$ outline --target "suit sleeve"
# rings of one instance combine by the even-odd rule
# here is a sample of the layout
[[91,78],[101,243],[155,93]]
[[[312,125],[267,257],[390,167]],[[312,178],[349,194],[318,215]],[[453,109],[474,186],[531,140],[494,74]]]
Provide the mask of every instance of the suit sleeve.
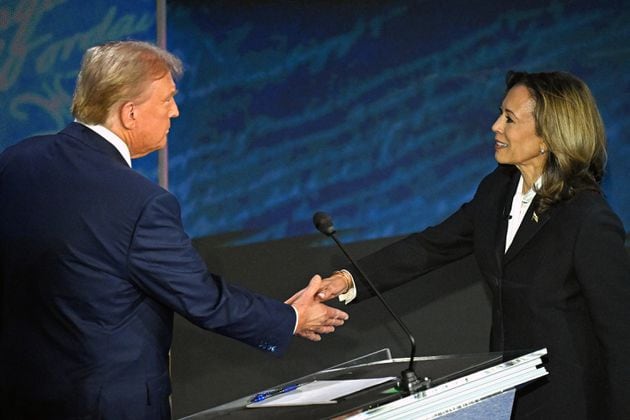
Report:
[[630,405],[627,400],[630,387],[630,365],[628,361],[630,350],[630,259],[624,247],[624,232],[620,219],[606,206],[597,206],[589,213],[581,227],[575,247],[575,267],[577,276],[586,296],[589,309],[604,357],[608,388],[605,392],[610,398],[608,407],[611,411],[611,418],[630,418]]
[[[474,201],[464,204],[459,210],[437,226],[430,227],[421,232],[412,234],[377,251],[360,260],[359,265],[381,291],[386,291],[433,270],[471,254],[473,250],[473,215]],[[357,286],[357,302],[372,295],[360,282],[355,282]],[[354,278],[361,278],[359,273],[351,269]]]
[[218,276],[208,272],[205,264],[194,248],[181,223],[179,203],[171,193],[163,192],[148,201],[136,225],[128,255],[128,263],[131,280],[148,296],[177,312],[198,326],[238,340],[266,351],[282,354],[287,348],[293,334],[296,316],[291,306],[227,283]]

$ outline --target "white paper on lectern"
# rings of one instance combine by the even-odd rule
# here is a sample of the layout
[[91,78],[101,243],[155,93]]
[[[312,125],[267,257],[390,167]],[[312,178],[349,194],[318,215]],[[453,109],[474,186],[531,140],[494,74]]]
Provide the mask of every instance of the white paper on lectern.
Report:
[[397,377],[388,377],[361,379],[335,380],[322,380],[310,382],[302,385],[295,390],[282,394],[274,396],[262,401],[248,404],[246,408],[255,408],[323,404],[334,404],[338,398],[387,382],[396,380]]

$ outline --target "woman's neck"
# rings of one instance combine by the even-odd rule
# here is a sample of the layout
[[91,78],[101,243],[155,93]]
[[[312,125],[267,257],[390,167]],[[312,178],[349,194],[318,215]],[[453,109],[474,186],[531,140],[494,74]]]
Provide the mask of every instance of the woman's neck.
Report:
[[523,184],[522,193],[526,193],[531,190],[535,183],[540,177],[543,171],[536,168],[528,167],[518,167],[519,170],[523,179]]

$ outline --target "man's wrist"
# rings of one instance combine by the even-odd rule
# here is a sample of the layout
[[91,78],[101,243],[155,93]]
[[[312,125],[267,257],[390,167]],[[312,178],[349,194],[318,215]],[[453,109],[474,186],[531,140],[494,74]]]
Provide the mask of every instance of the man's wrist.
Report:
[[294,305],[290,305],[294,311],[295,315],[295,321],[293,331],[293,335],[295,335],[297,331],[297,329],[299,322],[299,312],[295,306]]

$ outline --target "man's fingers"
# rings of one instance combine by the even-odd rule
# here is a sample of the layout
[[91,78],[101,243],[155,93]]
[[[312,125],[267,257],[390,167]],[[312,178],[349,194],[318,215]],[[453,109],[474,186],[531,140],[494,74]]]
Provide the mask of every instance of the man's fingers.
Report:
[[317,292],[316,296],[320,301],[324,301],[328,300],[332,297],[330,294],[327,286],[324,287]]
[[302,294],[305,290],[306,289],[303,289],[297,292],[292,296],[283,303],[289,304],[293,304]]
[[319,275],[315,275],[310,281],[308,287],[299,293],[299,298],[291,297],[287,303],[293,301],[294,307],[298,308],[299,318],[299,324],[295,334],[312,341],[321,341],[321,334],[328,334],[334,332],[336,327],[343,325],[345,321],[349,318],[348,314],[338,309],[326,305],[318,301],[317,294],[322,286],[322,280]]
[[317,326],[310,329],[313,332],[320,334],[327,334],[331,333],[335,331],[335,327],[331,325],[320,325],[322,326]]
[[308,285],[304,291],[309,296],[315,296],[321,287],[321,285],[322,279],[320,275],[316,274],[310,280]]
[[343,325],[345,321],[343,319],[337,318],[330,318],[332,319],[328,320],[328,325],[337,326],[341,326]]
[[310,331],[305,331],[298,333],[299,336],[306,339],[313,341],[321,341],[321,336],[318,334],[314,332]]
[[296,334],[303,338],[313,341],[321,341],[321,334],[327,334],[335,332],[335,327],[331,325],[328,326],[324,325],[319,326],[315,326],[307,330],[304,330],[297,333]]
[[329,306],[329,315],[328,313],[329,318],[339,319],[343,320],[347,320],[350,316],[345,312],[341,310],[334,308],[330,308]]

